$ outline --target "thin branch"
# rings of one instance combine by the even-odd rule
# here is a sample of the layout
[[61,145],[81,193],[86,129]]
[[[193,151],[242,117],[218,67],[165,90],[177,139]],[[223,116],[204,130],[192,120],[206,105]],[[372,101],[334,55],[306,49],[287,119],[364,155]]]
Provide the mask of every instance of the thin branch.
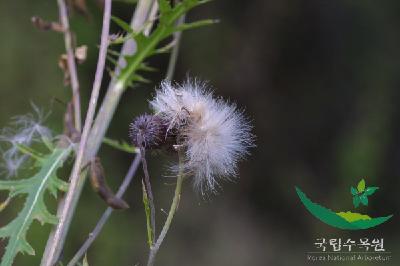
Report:
[[150,248],[150,251],[147,266],[153,266],[155,261],[155,258],[162,243],[163,242],[172,222],[174,216],[178,208],[179,203],[181,195],[181,191],[184,178],[183,159],[182,151],[178,150],[179,164],[179,172],[177,177],[177,181],[174,195],[173,199],[168,215],[161,232],[157,240],[154,245]]
[[143,34],[147,36],[149,35],[156,18],[159,6],[158,5],[158,1],[154,1],[152,5],[151,9],[148,15],[147,22],[143,31]]
[[[51,233],[49,237],[44,255],[42,259],[42,265],[48,266],[52,264],[45,261],[55,260],[60,254],[68,231],[70,226],[74,210],[77,204],[86,179],[86,171],[83,171],[78,179],[74,189],[76,194],[72,198],[64,198],[59,204],[57,212],[57,215],[62,218],[56,228]],[[100,147],[107,128],[108,128],[124,89],[123,84],[119,83],[116,79],[112,79],[107,90],[106,95],[97,115],[97,117],[90,132],[91,137],[87,145],[87,149],[85,151],[82,166],[95,156]],[[132,29],[140,29],[145,23],[153,3],[156,0],[139,0],[131,22]],[[123,58],[127,55],[133,55],[136,51],[136,43],[128,41],[124,43],[118,63],[118,65],[115,70],[116,77],[122,67],[121,62],[125,62]],[[64,211],[67,203],[69,206],[69,211],[66,217]],[[58,244],[58,247],[53,246]]]
[[154,198],[151,185],[150,178],[148,170],[147,163],[145,156],[145,149],[142,144],[141,137],[138,133],[138,135],[139,145],[144,175],[145,194],[146,193],[147,194],[150,210],[150,221],[152,233],[152,239],[155,239],[155,213]]
[[[93,231],[89,235],[89,236],[84,243],[71,260],[66,266],[75,266],[84,255],[100,233],[103,227],[107,221],[113,211],[112,207],[108,207],[99,220]],[[141,160],[141,155],[137,154],[132,162],[130,167],[116,195],[117,198],[122,198],[129,185],[134,177]]]
[[79,84],[76,64],[73,45],[72,42],[72,34],[70,28],[67,8],[64,0],[57,0],[58,4],[60,21],[64,31],[64,39],[67,56],[68,71],[70,76],[72,92],[72,97],[74,109],[74,115],[75,127],[80,133],[81,129],[81,114],[80,97]]
[[83,164],[84,154],[89,134],[91,128],[95,113],[100,89],[104,71],[107,52],[109,31],[111,15],[112,0],[105,0],[104,5],[104,12],[99,55],[92,92],[90,99],[89,106],[77,155],[72,171],[70,185],[69,189],[67,193],[64,206],[59,219],[59,223],[55,232],[54,237],[48,251],[43,258],[42,265],[47,266],[52,266],[57,260],[63,245],[64,239],[64,227],[65,223],[73,213],[74,209],[74,198],[80,195],[76,193],[80,177],[81,168]]
[[[182,36],[182,31],[178,31],[174,33],[174,46],[170,56],[170,58],[167,70],[166,79],[171,80],[173,78],[176,66],[176,64],[179,52],[181,38]],[[177,24],[178,26],[184,23],[185,21],[185,15],[182,15],[177,22]]]
[[[125,56],[136,54],[136,43],[130,39],[124,43],[116,68],[115,68],[113,77],[108,87],[105,97],[99,110],[91,132],[91,138],[88,144],[88,151],[85,157],[88,158],[94,157],[102,142],[104,136],[114,114],[117,106],[122,95],[125,90],[125,85],[116,78],[120,76],[120,70],[126,66]],[[131,23],[131,27],[135,31],[142,29],[148,19],[155,0],[139,0],[134,13]]]

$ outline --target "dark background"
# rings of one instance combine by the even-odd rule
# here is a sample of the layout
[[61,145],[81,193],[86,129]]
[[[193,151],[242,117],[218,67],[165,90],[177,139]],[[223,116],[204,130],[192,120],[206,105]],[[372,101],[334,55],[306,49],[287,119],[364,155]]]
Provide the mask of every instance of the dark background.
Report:
[[[219,18],[219,24],[184,33],[174,81],[181,82],[187,74],[211,81],[216,93],[236,102],[253,121],[257,144],[248,160],[240,164],[240,178],[236,182],[223,184],[223,191],[205,201],[186,182],[177,215],[158,256],[158,265],[307,265],[305,252],[312,250],[316,238],[384,238],[386,250],[392,252],[393,260],[385,265],[398,265],[400,246],[399,224],[400,128],[400,1],[389,0],[323,1],[318,0],[242,1],[216,0],[191,12],[188,21],[204,18]],[[55,21],[58,15],[56,0],[21,1],[0,1],[0,127],[6,126],[12,116],[32,112],[30,102],[52,112],[47,124],[56,132],[61,132],[64,105],[54,102],[54,98],[67,102],[71,91],[62,85],[62,73],[57,66],[57,59],[64,50],[62,34],[40,32],[31,25],[29,17],[36,15]],[[140,178],[143,174],[139,171],[125,198],[132,207],[127,211],[114,213],[88,254],[89,265],[144,265],[147,255],[145,218],[141,200]],[[390,221],[374,229],[352,232],[331,228],[312,217],[299,202],[293,186],[298,185],[314,200],[335,210],[353,210],[349,186],[355,186],[363,176],[368,185],[380,186],[380,190],[370,198],[370,207],[357,210],[372,216],[395,215]],[[137,115],[149,111],[147,103],[165,73],[168,56],[160,56],[149,60],[161,70],[151,77],[155,83],[136,86],[125,93],[107,135],[112,138],[127,140],[128,123]],[[89,45],[88,61],[78,67],[85,109],[93,80],[101,26],[101,11],[89,0],[90,20],[75,14],[71,22],[79,44]],[[65,248],[64,262],[68,261],[84,240],[104,210],[105,205],[87,184],[83,192]],[[103,146],[100,153],[111,186],[115,189],[121,181],[133,157]],[[165,169],[156,156],[149,159],[158,209],[168,210],[173,192],[173,180],[162,177]],[[35,223],[27,238],[35,248],[37,256],[17,256],[16,265],[38,265],[50,228]],[[132,6],[115,2],[112,14],[128,20],[133,10]],[[14,209],[1,212],[0,225],[6,224],[20,207],[17,201]],[[166,215],[158,210],[157,220],[160,227]],[[338,263],[342,265],[374,265],[374,263]],[[114,25],[113,32],[119,31]]]

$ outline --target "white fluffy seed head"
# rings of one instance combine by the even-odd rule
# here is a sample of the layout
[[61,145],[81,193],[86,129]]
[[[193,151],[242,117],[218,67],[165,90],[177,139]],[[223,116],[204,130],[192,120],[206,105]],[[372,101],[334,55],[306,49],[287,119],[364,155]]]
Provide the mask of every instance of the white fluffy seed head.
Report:
[[35,143],[39,142],[43,142],[43,140],[52,140],[52,134],[50,130],[41,124],[45,118],[45,114],[34,105],[32,105],[35,112],[24,115],[16,116],[12,118],[11,126],[4,128],[0,131],[0,141],[5,144],[1,151],[2,157],[1,155],[0,166],[1,174],[5,174],[5,178],[9,178],[17,175],[23,164],[29,156],[20,152],[18,145],[30,146]]
[[203,193],[211,192],[215,193],[220,180],[229,180],[236,175],[238,161],[244,158],[248,153],[249,148],[254,145],[253,136],[250,132],[252,127],[241,111],[237,109],[235,105],[227,102],[220,98],[216,98],[204,82],[187,80],[183,85],[174,85],[167,81],[162,82],[160,89],[156,91],[156,97],[149,103],[155,113],[170,123],[169,130],[175,130],[182,140],[185,150],[185,171],[194,177],[194,187]]

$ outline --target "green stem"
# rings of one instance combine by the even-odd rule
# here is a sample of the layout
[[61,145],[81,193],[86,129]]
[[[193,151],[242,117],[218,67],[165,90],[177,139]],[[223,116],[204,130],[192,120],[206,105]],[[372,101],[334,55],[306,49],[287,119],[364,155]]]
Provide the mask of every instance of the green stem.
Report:
[[154,245],[150,248],[150,251],[147,266],[153,266],[155,261],[155,258],[157,254],[162,243],[163,242],[172,222],[174,216],[178,208],[179,203],[181,195],[181,191],[184,178],[183,160],[183,156],[181,152],[179,150],[178,154],[179,158],[179,171],[178,173],[176,186],[174,196],[168,215],[161,232],[157,240]]

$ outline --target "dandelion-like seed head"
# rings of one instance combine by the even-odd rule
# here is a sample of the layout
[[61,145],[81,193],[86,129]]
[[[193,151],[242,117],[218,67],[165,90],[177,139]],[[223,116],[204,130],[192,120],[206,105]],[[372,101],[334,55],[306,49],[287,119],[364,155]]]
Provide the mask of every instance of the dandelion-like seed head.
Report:
[[184,84],[175,86],[169,81],[162,82],[160,89],[156,91],[156,97],[149,103],[156,115],[161,117],[168,122],[168,129],[177,132],[178,138],[185,149],[185,157],[184,168],[187,174],[193,175],[194,187],[203,193],[216,191],[220,180],[230,180],[237,174],[237,163],[247,155],[249,148],[254,145],[254,139],[251,133],[252,126],[241,111],[234,105],[220,98],[216,98],[205,82],[187,80]]
[[10,126],[2,129],[0,135],[0,141],[4,142],[6,147],[2,149],[2,161],[0,164],[1,169],[6,178],[9,178],[17,175],[19,170],[28,157],[27,155],[20,152],[18,145],[30,146],[35,143],[41,142],[52,139],[52,132],[46,127],[42,125],[42,124],[46,117],[44,113],[39,108],[32,104],[32,106],[35,112],[23,115],[13,117]]

